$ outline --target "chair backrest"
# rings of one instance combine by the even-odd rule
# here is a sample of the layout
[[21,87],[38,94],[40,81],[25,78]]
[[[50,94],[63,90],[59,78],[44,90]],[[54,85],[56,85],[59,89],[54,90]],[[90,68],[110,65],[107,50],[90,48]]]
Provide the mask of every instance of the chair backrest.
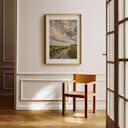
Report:
[[95,82],[96,80],[96,75],[92,74],[74,74],[74,80],[79,83],[84,83]]

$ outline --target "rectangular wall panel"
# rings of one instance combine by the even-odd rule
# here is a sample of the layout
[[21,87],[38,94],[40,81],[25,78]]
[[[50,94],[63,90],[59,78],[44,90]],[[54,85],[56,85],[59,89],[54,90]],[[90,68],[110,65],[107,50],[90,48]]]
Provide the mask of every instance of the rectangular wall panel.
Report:
[[19,92],[21,95],[21,99],[19,100],[23,101],[28,100],[34,101],[45,100],[61,100],[62,96],[62,82],[49,81],[43,80],[34,79],[32,80],[27,79],[25,80],[21,80],[21,85],[19,86],[21,86],[19,90],[21,92]]
[[[16,108],[19,109],[27,110],[32,109],[40,109],[44,110],[48,109],[52,110],[54,109],[59,110],[57,109],[62,109],[62,86],[62,82],[68,80],[72,80],[72,75],[70,74],[65,75],[65,74],[45,74],[41,75],[17,75],[17,79],[16,96]],[[100,109],[105,110],[105,99],[106,99],[104,91],[105,91],[105,75],[97,75],[97,80],[96,84],[97,88],[97,94],[96,98],[97,110]],[[84,106],[83,104],[83,100],[79,99],[76,101],[78,101],[77,105],[78,109],[82,109],[82,111]],[[72,99],[67,98],[67,109],[72,109]],[[89,109],[93,110],[92,109],[92,99],[93,98],[89,99]],[[102,91],[104,93],[101,93],[101,89]],[[69,87],[68,89],[70,89]],[[79,89],[81,89],[80,87]]]
[[5,96],[15,95],[13,94],[14,92],[13,93],[14,90],[14,72],[12,68],[11,69],[3,68],[4,69],[0,68],[0,95]]
[[14,0],[13,1],[11,0],[12,1],[8,0],[3,0],[3,61],[6,62],[14,62],[14,46],[15,42],[14,44],[15,39],[14,41],[15,35],[15,24],[16,26],[15,21],[15,7]]
[[[14,79],[15,61],[14,54],[16,42],[16,8],[16,0],[0,0],[0,95],[5,96],[13,96],[14,94]],[[9,101],[12,102],[14,101]]]
[[4,71],[3,74],[3,89],[7,90],[11,90],[14,89],[14,72],[12,71],[13,72],[9,71],[11,72],[7,71]]
[[3,11],[1,10],[3,10],[2,5],[2,0],[0,0],[0,63],[1,65],[2,55],[2,49],[3,35],[3,28],[2,30],[3,26],[3,17],[2,19],[3,15]]

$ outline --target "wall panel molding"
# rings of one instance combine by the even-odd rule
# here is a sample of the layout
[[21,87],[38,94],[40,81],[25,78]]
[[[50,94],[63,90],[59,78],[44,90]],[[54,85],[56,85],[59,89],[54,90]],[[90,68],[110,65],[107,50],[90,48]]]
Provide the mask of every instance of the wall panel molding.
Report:
[[[16,8],[17,10],[16,4],[16,0],[0,0],[0,34],[0,95],[3,96],[13,96],[14,94],[14,81],[15,63],[15,55],[14,57],[16,46]],[[9,101],[12,102],[14,101]]]
[[[52,83],[54,85],[49,85],[52,86],[56,86],[54,84],[57,83],[55,84],[59,83],[59,86],[61,86],[63,81],[67,80],[66,78],[65,80],[59,79],[29,79],[25,78],[27,79],[20,79],[20,85],[19,92],[20,96],[19,97],[21,102],[24,101],[31,102],[35,101],[33,102],[40,101],[61,101],[61,97],[53,98],[43,99],[45,98],[41,99],[40,100],[40,96],[39,99],[33,98],[34,97],[29,98],[24,96],[25,84],[24,86],[25,81],[27,83],[32,83],[32,85],[30,84],[29,86],[31,90],[32,86],[36,86],[37,87],[38,86],[37,83],[41,82],[43,87],[44,86],[46,85],[43,85],[43,83],[47,84],[51,83],[50,84]],[[50,91],[50,89],[51,88],[48,88],[49,90],[46,91]],[[42,94],[44,94],[43,91]],[[34,84],[35,82],[35,85]]]
[[[7,82],[6,79],[7,75],[11,74],[11,78],[14,74],[14,72],[12,71],[3,71],[3,82],[2,87],[3,85],[3,90],[13,90],[15,88],[13,87],[9,86],[11,87],[6,87],[6,85],[9,85],[5,83]],[[12,81],[12,80],[11,79],[11,81]],[[11,83],[10,82],[10,84],[11,84]]]
[[[72,74],[64,73],[58,73],[50,74],[46,73],[48,74],[18,74],[17,77],[16,96],[16,109],[19,110],[39,110],[37,109],[44,110],[55,110],[53,109],[57,110],[62,108],[61,103],[62,105],[62,82],[66,80],[71,80],[72,78]],[[104,90],[106,86],[105,83],[106,83],[105,79],[105,75],[100,75],[96,77],[98,78],[97,82],[97,93],[98,91],[97,100],[97,109],[105,110],[105,103],[106,97],[104,96],[105,94],[101,92],[101,96],[100,93],[100,91],[106,91]],[[72,108],[71,103],[72,105],[71,99],[67,99],[67,109],[71,109]],[[78,103],[78,109],[82,109],[83,104],[82,106],[83,101],[81,99],[77,101]],[[89,108],[91,108],[92,101],[93,100],[89,99]],[[53,94],[53,98],[52,96],[51,98],[50,95],[48,94]],[[54,95],[55,95],[57,96],[54,97]]]
[[3,49],[2,60],[3,58],[2,62],[7,62],[9,61],[5,59],[5,0],[3,0],[3,47],[2,51]]
[[0,68],[3,69],[14,69],[14,66],[9,66],[3,65],[1,66],[0,64]]
[[2,57],[2,62],[5,63],[13,63],[16,61],[13,59],[7,59],[6,56],[6,45],[5,47],[6,43],[6,37],[7,39],[6,34],[6,28],[5,30],[6,26],[6,0],[3,0],[3,46],[2,44],[3,48],[3,50],[2,54],[3,52]]

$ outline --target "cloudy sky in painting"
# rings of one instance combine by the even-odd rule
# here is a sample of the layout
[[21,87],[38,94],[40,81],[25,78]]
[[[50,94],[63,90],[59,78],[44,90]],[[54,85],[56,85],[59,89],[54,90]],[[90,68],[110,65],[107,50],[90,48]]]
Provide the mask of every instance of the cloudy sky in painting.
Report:
[[77,42],[77,21],[75,20],[50,20],[50,44],[56,42],[63,43],[67,43],[72,44]]

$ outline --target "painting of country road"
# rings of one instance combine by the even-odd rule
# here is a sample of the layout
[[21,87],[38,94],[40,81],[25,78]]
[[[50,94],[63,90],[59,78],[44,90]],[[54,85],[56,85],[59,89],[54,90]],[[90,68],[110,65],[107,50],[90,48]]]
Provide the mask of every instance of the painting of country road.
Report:
[[65,17],[57,15],[54,19],[54,17],[52,18],[53,14],[48,20],[47,36],[48,40],[47,40],[48,45],[47,45],[49,52],[48,50],[49,59],[52,62],[62,63],[60,61],[61,60],[63,64],[63,62],[69,62],[78,60],[79,56],[80,49],[79,51],[80,43],[80,38],[78,33],[80,33],[80,28],[79,26],[80,22],[77,17],[73,18],[75,17],[70,18],[69,14],[68,17],[65,18]]
[[70,59],[77,58],[77,21],[75,20],[50,20],[50,58],[53,59]]

